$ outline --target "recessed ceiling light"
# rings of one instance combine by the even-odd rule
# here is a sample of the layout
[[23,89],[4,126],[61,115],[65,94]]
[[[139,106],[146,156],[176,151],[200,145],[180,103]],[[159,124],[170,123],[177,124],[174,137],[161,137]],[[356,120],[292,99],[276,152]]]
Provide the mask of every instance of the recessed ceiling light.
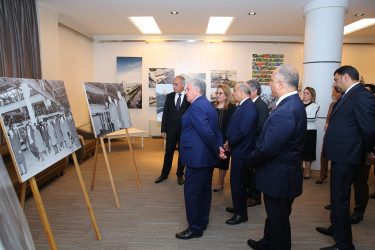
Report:
[[364,16],[366,14],[360,13],[359,14],[355,14],[354,16],[359,17],[360,16]]
[[178,11],[171,11],[170,14],[178,14]]
[[354,32],[358,30],[363,29],[370,26],[375,24],[375,18],[365,18],[345,26],[344,29],[344,35]]
[[249,12],[248,15],[256,15],[256,12]]
[[152,16],[147,16],[143,17],[129,17],[130,21],[144,34],[161,34],[161,32],[156,22]]
[[225,34],[229,27],[232,23],[234,19],[234,17],[210,17],[208,25],[206,32],[206,34]]

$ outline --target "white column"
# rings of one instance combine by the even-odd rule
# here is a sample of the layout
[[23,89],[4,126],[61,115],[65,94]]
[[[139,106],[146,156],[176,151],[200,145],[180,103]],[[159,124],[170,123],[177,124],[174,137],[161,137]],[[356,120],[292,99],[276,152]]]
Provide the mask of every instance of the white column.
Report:
[[314,0],[304,6],[305,24],[304,56],[303,89],[308,86],[313,87],[316,91],[316,101],[320,106],[319,117],[317,123],[317,145],[316,152],[317,160],[312,166],[313,169],[320,169],[320,156],[322,144],[322,140],[324,135],[324,125],[329,105],[332,101],[331,96],[333,84],[333,74],[335,70],[341,66],[344,22],[345,13],[348,7],[348,0]]

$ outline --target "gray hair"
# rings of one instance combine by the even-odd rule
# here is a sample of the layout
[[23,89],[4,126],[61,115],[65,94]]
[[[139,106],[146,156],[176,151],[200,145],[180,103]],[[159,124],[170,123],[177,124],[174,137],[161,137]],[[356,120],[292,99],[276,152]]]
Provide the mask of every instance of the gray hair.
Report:
[[251,92],[252,91],[256,89],[257,91],[257,95],[261,95],[262,90],[260,85],[259,81],[255,80],[250,80],[245,83],[249,84]]
[[279,67],[276,74],[278,75],[279,74],[283,77],[284,81],[285,82],[291,87],[298,89],[299,81],[299,76],[298,72],[295,67],[294,67],[290,65],[284,65]]
[[191,83],[193,88],[196,89],[197,87],[200,91],[200,94],[203,96],[207,95],[206,94],[206,84],[203,80],[199,79],[194,79],[189,82],[190,83]]
[[236,83],[239,84],[238,89],[239,91],[243,91],[246,95],[251,95],[251,92],[247,85],[249,84],[246,83]]

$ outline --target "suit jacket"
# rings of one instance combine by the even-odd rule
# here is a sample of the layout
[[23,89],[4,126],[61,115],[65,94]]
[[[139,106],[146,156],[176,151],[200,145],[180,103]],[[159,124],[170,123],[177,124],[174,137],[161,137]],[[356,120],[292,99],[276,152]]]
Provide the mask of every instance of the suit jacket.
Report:
[[334,162],[348,164],[361,164],[365,162],[365,153],[369,152],[373,149],[375,140],[375,99],[373,95],[361,85],[359,83],[337,101],[333,107],[325,137],[324,145],[326,158]]
[[167,137],[170,136],[179,135],[181,132],[181,118],[182,116],[190,105],[191,104],[187,102],[186,96],[185,94],[181,104],[180,109],[177,111],[175,104],[175,95],[178,93],[173,92],[168,94],[164,105],[162,120],[161,132],[163,132],[167,133]]
[[260,95],[254,103],[255,106],[258,112],[258,121],[255,134],[257,140],[261,132],[265,122],[269,116],[269,112],[267,104],[260,98]]
[[257,189],[269,196],[277,198],[294,198],[302,194],[302,189],[303,174],[301,166],[301,156],[306,134],[307,126],[307,120],[305,108],[297,93],[282,100],[266,121],[256,147],[250,154],[248,160],[251,167],[255,167],[256,180],[256,185]]
[[258,114],[255,106],[250,98],[246,100],[241,104],[237,107],[234,113],[231,117],[227,129],[226,134],[228,141],[228,145],[231,149],[231,156],[242,159],[246,159],[251,150],[253,150],[255,146],[255,137],[254,139],[258,118]]
[[205,96],[200,96],[193,102],[185,113],[182,118],[182,131],[180,141],[180,157],[183,166],[194,168],[199,168],[219,165],[219,159],[218,157],[220,153],[219,148],[223,146],[222,141],[222,135],[219,128],[217,112]]

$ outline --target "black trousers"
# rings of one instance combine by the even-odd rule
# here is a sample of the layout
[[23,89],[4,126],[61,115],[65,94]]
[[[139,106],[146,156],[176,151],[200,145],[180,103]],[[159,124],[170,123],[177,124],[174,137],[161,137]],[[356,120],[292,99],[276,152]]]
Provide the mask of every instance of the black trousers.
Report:
[[249,170],[247,166],[247,159],[241,159],[232,156],[231,162],[230,177],[230,181],[232,198],[233,206],[235,210],[236,214],[243,216],[247,216],[247,209],[246,204],[247,198],[248,176],[248,172]]
[[[165,153],[164,158],[164,162],[162,172],[162,176],[167,177],[168,177],[169,174],[171,170],[174,153],[177,143],[179,144],[181,134],[167,134],[166,143]],[[178,162],[177,173],[176,173],[178,177],[182,177],[184,174],[184,167],[181,163],[180,158],[180,156],[178,156]]]
[[267,215],[264,231],[264,236],[261,240],[261,244],[266,247],[269,247],[270,250],[291,250],[291,230],[289,218],[291,213],[293,203],[295,198],[275,198],[264,194],[264,202]]
[[355,165],[346,164],[331,162],[331,178],[330,187],[331,205],[332,205],[331,212],[331,220],[334,240],[337,242],[335,246],[341,249],[355,249],[352,240],[352,235],[350,217],[350,202],[351,186],[356,169],[359,166]]
[[369,165],[360,165],[362,166],[357,166],[355,172],[353,180],[355,206],[353,214],[355,216],[363,216],[365,212],[369,198],[369,188],[368,183],[369,173],[371,166]]
[[249,178],[248,193],[248,197],[254,200],[261,200],[261,193],[256,187],[256,180],[255,173],[254,169],[250,169],[249,172]]

